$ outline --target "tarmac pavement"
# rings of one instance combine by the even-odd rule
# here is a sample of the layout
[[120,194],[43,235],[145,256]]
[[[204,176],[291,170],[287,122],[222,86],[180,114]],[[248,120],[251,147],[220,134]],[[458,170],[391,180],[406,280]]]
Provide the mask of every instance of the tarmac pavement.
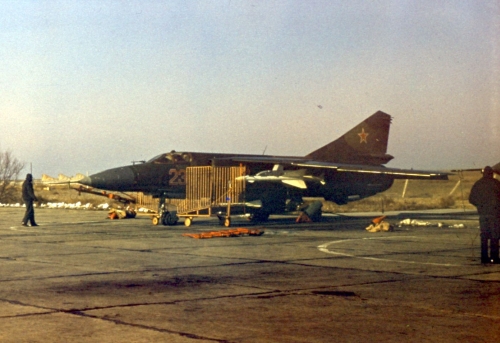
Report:
[[[223,229],[216,219],[195,219],[192,226],[153,226],[148,217],[110,221],[102,211],[35,209],[39,227],[21,227],[23,208],[0,208],[0,342],[364,342],[500,342],[500,265],[480,265],[479,260],[478,218],[475,214],[437,213],[408,213],[388,216],[388,221],[394,224],[409,216],[444,226],[401,227],[392,232],[370,233],[365,230],[371,215],[329,216],[319,223],[295,225],[293,217],[277,217],[262,225],[252,225],[246,221],[233,219],[233,227],[257,228],[265,231],[264,235],[226,238],[192,239],[181,234]],[[461,228],[449,227],[455,224],[465,224]]]

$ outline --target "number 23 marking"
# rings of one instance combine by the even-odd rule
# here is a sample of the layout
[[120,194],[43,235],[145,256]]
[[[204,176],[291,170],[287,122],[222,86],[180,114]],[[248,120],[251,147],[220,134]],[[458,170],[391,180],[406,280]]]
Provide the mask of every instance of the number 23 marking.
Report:
[[187,170],[183,169],[178,170],[176,169],[170,169],[169,172],[170,177],[169,181],[169,185],[172,186],[181,186],[186,185],[185,175]]

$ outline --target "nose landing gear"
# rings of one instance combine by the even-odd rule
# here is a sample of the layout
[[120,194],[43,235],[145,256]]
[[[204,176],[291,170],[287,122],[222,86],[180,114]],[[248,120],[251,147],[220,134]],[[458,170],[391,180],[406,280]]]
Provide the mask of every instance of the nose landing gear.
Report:
[[152,221],[153,225],[159,225],[160,223],[166,226],[169,226],[176,225],[179,219],[175,212],[169,212],[165,205],[166,196],[163,194],[160,198],[158,212],[158,214],[152,217]]

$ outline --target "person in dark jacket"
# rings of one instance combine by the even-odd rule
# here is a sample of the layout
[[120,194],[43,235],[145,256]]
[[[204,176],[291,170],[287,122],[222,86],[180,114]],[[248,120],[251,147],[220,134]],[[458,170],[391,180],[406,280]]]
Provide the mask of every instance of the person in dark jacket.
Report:
[[[499,254],[500,224],[500,181],[494,178],[492,167],[487,166],[483,170],[483,177],[474,184],[471,190],[469,198],[469,202],[477,208],[479,216],[480,226],[481,248],[481,263],[500,263]],[[490,244],[489,255],[488,252],[488,240]]]
[[32,181],[33,179],[31,174],[27,174],[26,178],[22,185],[22,198],[25,203],[26,207],[26,211],[22,223],[23,226],[28,226],[28,220],[31,226],[38,226],[35,221],[34,213],[34,209],[33,202],[38,200],[34,193]]

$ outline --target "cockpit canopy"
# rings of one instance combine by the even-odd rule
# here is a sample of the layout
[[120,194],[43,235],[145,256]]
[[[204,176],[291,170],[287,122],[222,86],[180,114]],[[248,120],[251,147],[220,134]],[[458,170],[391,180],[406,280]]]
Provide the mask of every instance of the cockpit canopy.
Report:
[[173,151],[166,153],[156,156],[148,161],[146,162],[149,163],[162,164],[183,163],[191,163],[192,161],[192,156],[190,153],[186,153],[180,152]]

